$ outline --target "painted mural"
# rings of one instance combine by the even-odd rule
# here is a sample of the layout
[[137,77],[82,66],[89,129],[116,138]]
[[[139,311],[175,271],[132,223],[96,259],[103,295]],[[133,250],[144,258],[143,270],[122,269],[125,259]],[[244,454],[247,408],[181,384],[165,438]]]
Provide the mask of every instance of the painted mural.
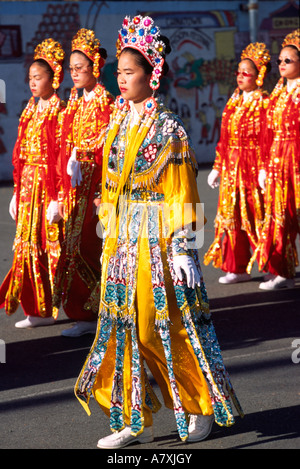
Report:
[[[155,18],[163,33],[170,38],[172,51],[167,58],[170,69],[168,77],[163,80],[160,90],[168,106],[182,118],[192,138],[199,163],[212,163],[215,156],[215,147],[219,139],[221,115],[227,100],[236,87],[234,73],[241,53],[250,41],[248,12],[241,8],[242,1],[220,2],[203,1],[183,2],[166,2],[162,1],[140,2],[79,1],[75,2],[0,2],[0,103],[0,180],[10,180],[12,175],[11,156],[17,133],[18,119],[30,96],[27,80],[27,73],[35,46],[48,36],[59,40],[68,56],[72,37],[80,27],[94,29],[108,53],[108,58],[101,78],[106,87],[115,95],[119,93],[115,75],[116,68],[115,45],[117,34],[124,16],[147,13]],[[258,13],[257,41],[266,43],[271,53],[273,66],[266,83],[269,92],[278,80],[276,61],[282,40],[286,34],[299,26],[299,6],[297,1],[260,1]],[[65,77],[59,94],[67,101],[72,84],[66,64]]]

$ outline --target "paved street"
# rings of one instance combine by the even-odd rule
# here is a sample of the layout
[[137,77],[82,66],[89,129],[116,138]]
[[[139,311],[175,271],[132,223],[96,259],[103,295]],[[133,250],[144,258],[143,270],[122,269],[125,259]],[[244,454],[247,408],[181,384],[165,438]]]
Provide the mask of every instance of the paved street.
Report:
[[[220,272],[210,265],[203,268],[216,330],[218,335],[224,358],[237,394],[246,414],[244,420],[237,416],[236,423],[232,428],[222,428],[214,424],[211,436],[206,441],[187,445],[178,440],[173,411],[164,408],[154,417],[155,439],[152,444],[128,446],[124,454],[133,455],[138,453],[140,449],[150,449],[158,454],[166,451],[187,453],[194,449],[300,449],[300,363],[293,363],[300,360],[300,269],[298,269],[295,289],[264,293],[257,288],[263,276],[254,269],[252,281],[246,283],[226,286],[218,284]],[[0,338],[6,343],[6,363],[0,363],[0,449],[94,449],[99,438],[109,433],[108,420],[95,402],[91,402],[92,415],[88,417],[73,394],[73,386],[93,340],[92,335],[75,339],[65,338],[59,334],[69,323],[62,311],[55,325],[20,331],[13,325],[24,316],[20,307],[13,317],[7,317],[4,310],[0,310]],[[8,208],[13,186],[2,184],[0,188],[0,283],[12,265],[12,245],[15,229],[14,223],[9,216]],[[209,188],[206,181],[209,168],[203,168],[198,177],[198,184],[207,219],[201,258],[213,239],[213,222],[216,212],[218,192]],[[4,346],[0,343],[0,358]]]

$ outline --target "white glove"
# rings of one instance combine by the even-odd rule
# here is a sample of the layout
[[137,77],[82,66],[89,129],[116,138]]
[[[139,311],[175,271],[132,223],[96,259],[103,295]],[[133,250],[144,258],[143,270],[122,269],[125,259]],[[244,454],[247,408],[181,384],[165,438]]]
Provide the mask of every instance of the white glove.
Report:
[[208,176],[208,177],[207,181],[209,186],[212,188],[218,187],[219,185],[219,180],[218,182],[219,175],[219,171],[212,169]]
[[266,176],[267,178],[266,171],[263,169],[262,168],[259,172],[258,178],[258,182],[261,189],[264,190],[265,190],[266,186]]
[[16,206],[16,195],[14,194],[10,202],[9,207],[9,212],[13,220],[16,220],[17,207]]
[[190,288],[195,288],[196,285],[200,286],[200,275],[197,269],[193,258],[187,255],[175,255],[173,258],[173,263],[174,271],[181,282],[183,279],[183,272],[185,273],[187,282],[187,286]]
[[58,208],[58,202],[52,200],[49,204],[48,209],[47,207],[47,212],[46,216],[49,223],[50,224],[57,223],[61,218]]
[[80,163],[76,158],[77,151],[77,147],[73,147],[72,153],[68,161],[67,166],[67,173],[71,178],[71,184],[74,189],[76,185],[80,185],[82,180],[82,176],[80,167]]

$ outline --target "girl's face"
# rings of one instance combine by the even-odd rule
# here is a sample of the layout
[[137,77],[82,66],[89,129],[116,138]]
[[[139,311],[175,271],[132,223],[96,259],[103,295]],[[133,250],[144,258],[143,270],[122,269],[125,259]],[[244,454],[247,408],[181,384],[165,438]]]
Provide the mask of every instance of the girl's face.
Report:
[[124,51],[120,56],[118,64],[117,77],[118,84],[122,97],[133,102],[139,111],[142,106],[142,102],[152,95],[152,90],[149,86],[151,74],[146,74],[143,68],[137,64],[135,56],[134,56],[129,52]]
[[33,96],[37,98],[48,99],[53,93],[52,80],[50,76],[48,71],[43,67],[37,63],[31,65],[29,72],[29,86]]
[[251,60],[245,59],[240,62],[238,67],[237,76],[237,83],[240,90],[243,91],[249,92],[255,90],[257,87],[256,81],[258,74],[256,69],[254,65]]
[[96,83],[96,79],[93,74],[93,69],[88,59],[82,54],[75,52],[70,56],[70,64],[69,68],[74,85],[78,89],[84,88],[89,92],[95,87]]
[[278,60],[279,70],[281,77],[292,80],[298,78],[300,75],[300,64],[297,52],[294,48],[290,47],[286,47],[281,50]]

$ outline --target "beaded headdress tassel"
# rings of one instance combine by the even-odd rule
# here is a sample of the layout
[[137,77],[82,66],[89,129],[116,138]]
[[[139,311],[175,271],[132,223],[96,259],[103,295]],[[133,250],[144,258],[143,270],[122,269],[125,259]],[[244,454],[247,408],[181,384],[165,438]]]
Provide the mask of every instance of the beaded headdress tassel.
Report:
[[283,48],[291,45],[295,46],[298,50],[299,52],[300,48],[300,28],[298,29],[293,31],[293,32],[288,34],[285,38],[282,44],[282,46]]
[[54,72],[54,76],[52,85],[54,89],[58,88],[63,79],[63,74],[62,63],[64,59],[65,54],[60,43],[51,38],[48,38],[41,43],[35,48],[34,55],[34,60],[42,59],[46,61]]
[[71,45],[72,52],[76,50],[80,51],[86,55],[93,63],[93,75],[98,79],[100,75],[100,69],[105,65],[105,60],[101,56],[99,51],[100,45],[100,41],[96,38],[93,30],[82,28],[75,35],[72,40],[72,47]]
[[257,43],[252,43],[247,46],[243,51],[241,55],[241,60],[248,59],[252,60],[259,72],[256,82],[257,86],[261,87],[267,70],[266,66],[270,60],[270,56],[269,52],[264,43],[259,43],[255,42]]

